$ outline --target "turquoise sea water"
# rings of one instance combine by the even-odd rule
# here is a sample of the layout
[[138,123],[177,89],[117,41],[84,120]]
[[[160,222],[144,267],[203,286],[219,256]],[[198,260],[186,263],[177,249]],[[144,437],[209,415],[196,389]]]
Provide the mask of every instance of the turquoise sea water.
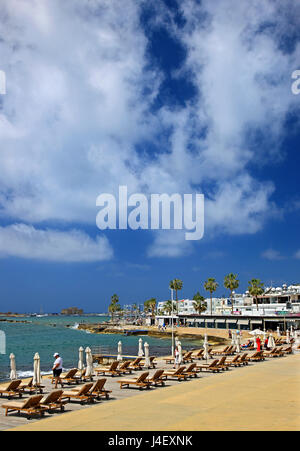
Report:
[[[141,336],[125,336],[122,334],[92,334],[85,331],[76,329],[76,324],[84,322],[87,323],[99,323],[107,320],[109,318],[98,316],[58,317],[51,316],[38,318],[34,317],[22,318],[19,321],[23,320],[30,321],[30,323],[12,323],[0,322],[0,329],[6,334],[6,354],[0,354],[0,380],[8,380],[10,371],[10,362],[9,357],[10,353],[14,353],[16,360],[16,364],[18,377],[26,377],[32,375],[33,371],[33,358],[35,353],[38,352],[41,359],[41,369],[42,373],[47,373],[51,372],[54,352],[59,352],[63,359],[65,369],[77,367],[78,359],[78,350],[81,345],[83,348],[95,346],[102,346],[111,353],[117,354],[117,345],[119,340],[122,340],[123,355],[137,355],[138,351],[138,341]],[[171,351],[171,339],[157,338],[143,336],[143,344],[146,340],[149,345],[150,355],[169,355]],[[188,349],[199,345],[200,341],[181,340],[184,349]],[[70,324],[70,328],[65,326]]]

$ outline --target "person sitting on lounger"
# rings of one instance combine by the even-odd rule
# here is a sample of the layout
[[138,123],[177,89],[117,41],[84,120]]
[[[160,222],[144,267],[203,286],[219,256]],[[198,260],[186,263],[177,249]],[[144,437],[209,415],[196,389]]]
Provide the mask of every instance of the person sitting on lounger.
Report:
[[247,343],[241,346],[244,348],[247,348],[252,347],[252,341],[249,339]]

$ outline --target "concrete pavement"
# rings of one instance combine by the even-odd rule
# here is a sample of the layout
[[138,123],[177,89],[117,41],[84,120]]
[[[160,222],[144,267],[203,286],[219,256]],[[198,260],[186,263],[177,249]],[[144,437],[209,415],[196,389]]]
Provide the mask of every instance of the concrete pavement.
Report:
[[109,403],[104,402],[96,406],[63,414],[54,414],[53,417],[15,428],[9,431],[24,430],[56,430],[77,431],[81,430],[124,431],[174,431],[233,430],[237,431],[258,430],[269,431],[284,430],[295,431],[300,429],[300,354],[279,358],[269,359],[264,362],[257,362],[246,367],[234,369],[211,377],[204,377],[188,382],[182,382],[169,387],[152,389],[132,397],[119,400]]

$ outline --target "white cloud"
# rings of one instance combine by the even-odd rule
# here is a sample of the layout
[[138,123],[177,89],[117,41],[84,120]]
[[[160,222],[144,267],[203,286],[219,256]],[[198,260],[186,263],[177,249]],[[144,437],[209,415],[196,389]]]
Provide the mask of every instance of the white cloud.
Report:
[[295,258],[300,259],[300,250],[298,250],[295,254]]
[[[1,169],[0,196],[1,216],[11,220],[36,224],[47,220],[95,224],[96,210],[95,201],[100,192],[116,193],[119,185],[128,185],[128,192],[169,193],[203,192],[207,195],[205,233],[211,236],[216,233],[254,233],[262,228],[265,222],[276,209],[270,200],[275,188],[266,175],[265,181],[256,181],[249,169],[250,164],[262,165],[279,157],[285,115],[299,100],[290,93],[290,73],[297,67],[300,56],[300,45],[288,54],[278,49],[278,43],[289,26],[289,14],[278,14],[279,1],[238,2],[231,0],[194,2],[187,0],[180,5],[186,21],[184,28],[177,28],[171,15],[158,7],[161,17],[156,23],[171,24],[171,31],[187,48],[187,61],[175,75],[190,71],[200,96],[181,108],[165,107],[151,115],[151,103],[158,90],[164,75],[154,68],[147,69],[147,39],[139,22],[140,3],[133,0],[126,1],[126,16],[123,3],[118,0],[27,1],[26,5],[17,0],[4,0],[2,4],[0,58],[7,76],[7,91],[0,114],[0,163]],[[153,233],[154,241],[147,254],[151,256],[178,256],[192,251],[191,244],[184,242],[181,233]],[[145,140],[160,146],[155,159],[135,150]],[[274,33],[259,32],[265,23],[274,23]],[[265,143],[261,149],[253,137],[259,134]],[[293,3],[288,2],[284,12],[292,11]],[[161,139],[167,129],[172,131],[169,138]]]
[[262,253],[262,257],[269,260],[275,260],[273,261],[280,260],[284,259],[280,252],[274,249],[271,248],[266,250]]
[[157,231],[154,235],[154,239],[153,243],[149,247],[147,253],[148,257],[167,257],[174,258],[178,257],[182,255],[186,255],[190,254],[193,250],[192,246],[191,241],[185,241],[184,231],[172,230],[165,230],[161,231]]
[[112,259],[113,252],[105,236],[99,236],[94,240],[81,231],[75,230],[66,231],[50,230],[41,230],[25,224],[15,224],[5,227],[0,227],[0,257],[16,257],[25,259],[40,260],[58,262],[91,262]]

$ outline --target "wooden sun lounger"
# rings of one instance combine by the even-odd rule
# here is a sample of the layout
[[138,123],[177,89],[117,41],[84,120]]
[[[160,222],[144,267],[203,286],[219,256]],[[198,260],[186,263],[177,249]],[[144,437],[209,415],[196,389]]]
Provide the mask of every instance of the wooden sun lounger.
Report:
[[159,385],[164,386],[165,384],[164,380],[167,378],[164,375],[164,370],[157,370],[153,375],[152,377],[148,377],[147,380],[147,381],[152,383],[155,386]]
[[[62,382],[63,383],[67,383],[69,386],[71,383],[75,383],[78,384],[79,382],[79,378],[75,376],[78,370],[77,368],[72,368],[74,369],[70,369],[65,375],[61,375],[60,378]],[[52,378],[51,382],[54,383],[55,379],[56,378],[52,376]]]
[[276,352],[277,354],[277,348],[275,347],[274,346],[271,350],[267,351],[263,351],[264,358],[265,357],[277,357]]
[[63,383],[67,383],[69,386],[71,383],[75,383],[78,384],[79,382],[77,378],[75,376],[78,370],[77,368],[72,368],[74,369],[69,370],[66,374],[60,377]]
[[171,356],[164,358],[164,359],[167,364],[171,364],[175,362],[175,358],[172,356]]
[[183,374],[185,374],[189,377],[198,377],[199,369],[197,369],[197,367],[196,363],[192,363],[184,370]]
[[216,366],[222,370],[224,371],[228,371],[229,370],[229,366],[225,364],[226,358],[226,356],[224,356],[217,362]]
[[[150,364],[149,363],[148,368],[152,368],[155,369],[156,367],[156,362],[154,362],[155,358],[155,356],[151,356],[150,358],[149,356]],[[144,360],[141,362],[143,367],[145,368],[145,360]]]
[[263,351],[256,351],[253,355],[247,356],[247,361],[260,361],[265,360],[265,358],[263,354]]
[[20,386],[22,382],[22,380],[18,379],[20,380],[14,380],[6,384],[7,385],[0,386],[0,395],[1,397],[4,395],[8,397],[8,398],[16,396],[22,397],[22,390],[20,390]]
[[16,411],[19,413],[23,412],[27,414],[30,419],[31,414],[32,415],[38,414],[41,416],[44,414],[45,408],[40,405],[40,402],[43,397],[43,395],[34,395],[23,401],[12,401],[7,403],[1,406],[5,409],[5,416],[7,416],[8,412],[11,411]]
[[188,351],[187,353],[183,355],[182,360],[183,363],[188,363],[188,362],[192,363],[193,362],[193,358],[192,355],[193,351]]
[[[95,398],[100,399],[101,396],[106,397],[104,398],[109,399],[109,394],[113,391],[104,389],[104,386],[107,380],[106,378],[101,378],[96,381],[90,389],[88,393],[90,396]],[[75,391],[77,392],[81,389],[79,388],[75,388],[71,391]]]
[[234,358],[227,360],[226,358],[225,363],[225,365],[231,367],[239,367],[244,364],[241,362],[240,361],[240,355],[238,354],[233,357]]
[[284,357],[283,346],[280,346],[280,347],[276,349],[277,358],[278,357]]
[[123,362],[122,363],[119,367],[118,371],[121,373],[126,374],[131,374],[133,370],[130,368],[130,364],[131,362],[132,361],[128,360]]
[[244,353],[241,355],[240,356],[239,362],[244,365],[248,365],[248,360],[247,362],[248,354],[249,353]]
[[131,385],[138,387],[140,390],[144,388],[145,388],[149,389],[152,384],[152,382],[148,381],[149,372],[145,372],[140,375],[140,376],[136,378],[119,380],[118,382],[120,383],[120,389],[124,389],[122,388],[126,387],[128,388]]
[[218,363],[218,359],[216,359],[211,362],[212,363],[206,364],[201,364],[196,366],[200,371],[205,370],[205,371],[218,372],[220,371],[220,369],[217,365]]
[[105,389],[104,386],[106,382],[107,379],[106,378],[102,378],[97,380],[94,385],[91,389],[90,392],[92,396],[96,396],[98,399],[102,396],[106,398],[107,399],[109,399],[110,394],[113,391]]
[[30,393],[35,392],[35,393],[39,391],[41,393],[43,393],[43,389],[46,387],[42,385],[33,385],[33,378],[32,378],[27,382],[23,382],[19,385],[19,389],[23,391],[24,392],[28,390]]
[[[75,374],[74,379],[78,380],[80,382],[90,380],[88,381],[93,381],[93,377],[92,375],[88,376],[86,376],[86,368],[82,370],[80,370],[78,369],[76,375]],[[80,374],[77,375],[77,373],[78,373]]]
[[192,357],[193,359],[197,359],[201,360],[205,357],[203,357],[204,349],[199,350],[198,352],[194,353],[192,353]]
[[142,357],[139,357],[135,359],[135,360],[130,363],[129,368],[133,370],[142,370],[143,368],[142,363],[141,363],[143,359]]
[[226,352],[229,348],[229,346],[227,346],[221,350],[213,350],[209,353],[212,355],[221,355]]
[[[192,351],[188,351],[187,353],[182,356],[182,363],[193,362]],[[173,363],[175,362],[175,358],[171,356],[164,359],[166,363]]]
[[46,395],[41,399],[40,404],[43,407],[49,411],[61,409],[59,410],[63,411],[67,402],[66,400],[64,401],[61,400],[62,394],[63,394],[63,390],[55,390]]
[[94,384],[90,382],[83,385],[80,389],[76,389],[67,391],[63,391],[61,398],[62,400],[67,399],[68,401],[73,400],[78,400],[82,402],[80,403],[86,402],[93,401],[93,397],[90,393],[90,391],[93,385]]
[[119,361],[115,360],[116,361],[113,361],[111,365],[106,367],[105,366],[96,368],[95,371],[97,375],[105,375],[107,374],[112,376],[112,377],[116,376],[120,376],[121,372],[118,368],[119,364]]
[[185,380],[186,380],[187,376],[188,375],[184,373],[186,367],[185,366],[181,366],[176,370],[165,370],[163,374],[164,377],[165,375],[167,380],[168,378],[172,379],[174,378],[177,379],[178,381]]
[[235,348],[234,346],[230,346],[227,351],[222,354],[225,355],[233,355],[235,352]]
[[288,347],[282,349],[282,352],[285,354],[291,354],[292,352],[292,346],[288,346]]

